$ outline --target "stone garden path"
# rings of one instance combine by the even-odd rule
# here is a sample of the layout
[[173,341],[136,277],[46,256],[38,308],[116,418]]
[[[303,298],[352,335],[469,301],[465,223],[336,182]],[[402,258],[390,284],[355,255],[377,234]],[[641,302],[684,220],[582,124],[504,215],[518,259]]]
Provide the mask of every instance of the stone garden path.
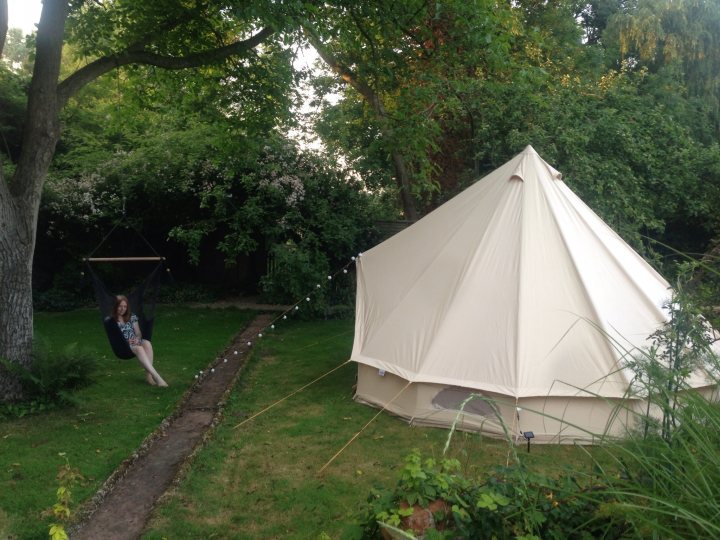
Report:
[[[267,327],[276,316],[272,314],[260,314],[243,330],[235,338],[229,347],[210,363],[203,377],[188,390],[174,414],[163,422],[156,432],[147,439],[139,450],[119,467],[95,496],[92,504],[79,525],[69,532],[72,540],[133,540],[140,537],[158,500],[181,474],[185,465],[207,436],[209,431],[219,420],[222,408],[245,362],[249,348],[248,341],[252,342],[260,331]],[[212,368],[216,370],[212,373],[208,372]]]

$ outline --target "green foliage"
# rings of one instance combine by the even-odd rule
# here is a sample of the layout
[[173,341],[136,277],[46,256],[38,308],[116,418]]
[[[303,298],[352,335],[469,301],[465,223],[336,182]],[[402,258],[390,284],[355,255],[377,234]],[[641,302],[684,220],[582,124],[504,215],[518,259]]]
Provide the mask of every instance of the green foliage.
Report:
[[27,98],[25,91],[29,81],[26,75],[12,71],[1,62],[0,64],[0,164],[13,163],[17,160],[22,137],[22,129]]
[[[67,127],[59,146],[52,175],[45,187],[40,219],[47,233],[39,238],[35,269],[39,293],[56,288],[51,281],[59,258],[74,259],[95,247],[90,238],[101,238],[121,217],[157,246],[176,255],[174,263],[187,275],[200,274],[198,268],[221,267],[218,251],[228,269],[244,264],[252,289],[263,272],[260,261],[268,254],[284,263],[275,269],[293,274],[299,264],[284,265],[292,258],[292,253],[280,253],[284,248],[312,258],[313,274],[325,274],[371,243],[373,218],[383,212],[356,176],[328,157],[311,152],[273,133],[277,125],[288,125],[293,92],[289,50],[268,47],[244,67],[242,78],[211,67],[199,73],[178,73],[122,71],[114,80],[107,76],[85,91],[83,107],[71,105],[65,112]],[[283,301],[296,300],[298,285],[283,285],[275,274],[266,278],[268,297]],[[129,238],[126,245],[116,245],[115,254],[135,254]],[[39,294],[40,305],[50,307],[57,293]],[[135,250],[148,249],[140,243]]]
[[[36,255],[33,276],[33,306],[35,311],[48,311],[53,312],[68,311],[82,307],[86,307],[95,303],[90,280],[85,275],[86,269],[77,254],[58,268],[58,266],[65,254],[51,251],[43,253],[43,256]],[[67,249],[79,245],[74,242],[68,242]],[[39,242],[42,247],[44,239]],[[66,230],[66,234],[71,232]],[[45,262],[49,263],[46,267]]]
[[715,517],[720,511],[720,460],[717,450],[720,439],[720,408],[715,400],[690,392],[683,396],[673,416],[676,422],[670,443],[658,435],[636,436],[622,442],[607,445],[604,451],[616,464],[611,467],[601,467],[603,481],[608,484],[608,493],[616,502],[605,510],[621,517],[632,523],[638,537],[657,537],[672,539],[697,538],[716,538],[720,532],[720,528]]
[[482,479],[467,478],[460,471],[460,463],[456,460],[444,460],[439,464],[433,459],[423,460],[417,450],[406,457],[406,462],[400,473],[400,479],[394,490],[376,489],[372,491],[362,520],[365,538],[378,538],[380,529],[378,522],[407,530],[409,526],[408,517],[414,513],[413,504],[425,509],[432,500],[441,499],[447,503],[452,516],[438,516],[434,521],[438,529],[445,529],[438,538],[578,538],[620,538],[630,527],[621,517],[615,518],[602,508],[614,501],[607,493],[607,486],[583,475],[569,472],[558,477],[530,472],[519,463],[510,467],[498,467]]
[[[495,97],[512,104],[512,110],[488,109],[487,139],[479,148],[484,158],[496,166],[527,144],[532,144],[545,159],[562,172],[564,181],[596,212],[638,250],[647,254],[652,250],[642,238],[649,235],[684,251],[694,252],[703,251],[717,226],[717,218],[712,208],[720,201],[717,179],[720,149],[716,144],[706,144],[696,136],[694,127],[700,125],[701,117],[691,115],[681,105],[668,103],[665,97],[670,88],[681,95],[683,91],[677,84],[641,70],[637,72],[625,68],[609,71],[600,76],[566,73],[557,66],[550,66],[552,78],[524,79],[524,85],[492,86]],[[677,116],[688,113],[686,121],[678,123]],[[539,92],[543,94],[543,100],[533,97]],[[663,86],[664,92],[656,91],[659,85]],[[494,130],[498,138],[489,138]]]
[[65,453],[59,453],[65,460],[65,464],[61,466],[57,475],[57,479],[59,486],[56,492],[56,496],[57,502],[52,506],[51,513],[56,521],[49,525],[49,529],[48,533],[51,540],[68,540],[68,536],[64,524],[70,521],[72,514],[71,509],[72,493],[70,488],[84,479],[78,469],[71,467],[68,459]]
[[187,242],[192,255],[199,257],[200,240],[212,234],[223,233],[217,247],[231,264],[240,254],[249,254],[263,247],[270,253],[271,261],[267,274],[261,280],[262,290],[268,300],[276,302],[293,302],[326,280],[328,274],[345,265],[352,256],[368,245],[373,237],[373,220],[379,213],[370,196],[362,190],[362,184],[345,171],[332,165],[327,157],[300,150],[296,145],[281,140],[266,146],[252,169],[240,169],[215,180],[202,196],[200,225],[196,222],[173,228],[171,237]]
[[[347,91],[340,102],[324,109],[317,127],[330,148],[343,152],[366,177],[387,185],[389,169],[388,148],[401,147],[410,164],[414,195],[430,210],[531,143],[558,171],[583,200],[638,250],[652,257],[652,250],[641,237],[650,235],[685,252],[703,252],[720,227],[715,209],[720,203],[720,148],[717,144],[718,100],[699,99],[694,81],[701,65],[708,81],[717,75],[717,38],[707,29],[717,27],[718,9],[709,2],[621,4],[599,0],[581,5],[563,2],[541,3],[522,1],[501,8],[486,2],[427,4],[412,11],[407,5],[387,7],[388,12],[400,11],[389,28],[373,17],[382,1],[364,9],[364,24],[351,19],[329,25],[327,43],[340,59],[351,59],[359,72],[368,74],[392,117],[394,140],[381,130],[378,121],[356,93]],[[617,27],[620,20],[637,22],[638,39],[659,30],[651,39],[666,40],[693,70],[678,69],[675,61],[666,69],[649,68],[637,55],[623,56]],[[653,40],[654,59],[659,62],[664,49]],[[332,88],[324,78],[316,84],[322,91]],[[581,26],[589,40],[583,44],[578,37]],[[653,11],[652,24],[641,14]]]
[[[702,311],[686,289],[686,278],[683,272],[677,281],[670,299],[663,306],[669,317],[664,326],[649,337],[652,343],[649,349],[625,364],[635,374],[634,383],[647,403],[647,413],[641,417],[644,437],[651,433],[651,428],[657,428],[657,434],[670,445],[680,425],[679,414],[683,406],[684,397],[691,387],[688,382],[692,376],[698,373],[708,374],[717,380],[719,364],[718,359],[712,348],[715,339],[714,332],[702,315]],[[654,409],[659,409],[659,415]]]
[[[326,257],[316,249],[302,245],[298,246],[290,242],[284,244],[277,244],[270,250],[271,262],[269,271],[261,280],[261,287],[264,292],[263,296],[268,302],[281,303],[303,298],[313,288],[313,284],[324,282],[329,271],[329,265]],[[316,302],[312,307],[322,307]],[[317,298],[317,293],[313,296]]]
[[164,285],[160,288],[157,299],[158,303],[169,304],[202,303],[212,302],[220,299],[227,294],[227,290],[221,290],[221,287],[185,282],[174,282]]
[[1,413],[7,416],[21,417],[26,414],[42,412],[55,408],[76,404],[75,392],[94,382],[94,376],[98,368],[96,356],[92,351],[81,349],[77,343],[73,343],[58,351],[48,346],[44,341],[36,340],[33,355],[33,359],[29,369],[12,362],[2,360],[2,366],[17,377],[21,382],[26,401],[19,403],[3,404]]
[[706,0],[687,2],[658,2],[647,0],[640,0],[612,17],[610,21],[610,35],[616,35],[620,51],[625,57],[633,58],[639,66],[648,66],[654,71],[676,69],[678,76],[682,77],[691,92],[713,100],[717,106],[720,65],[720,43],[717,30],[720,23],[720,9],[717,2]]
[[[341,64],[351,67],[353,78],[373,89],[377,101],[350,90],[343,93],[343,100],[334,106],[326,107],[316,125],[324,141],[333,152],[341,151],[371,184],[393,190],[390,155],[393,151],[402,155],[411,180],[410,189],[417,201],[427,204],[448,181],[447,176],[456,174],[456,153],[466,153],[454,146],[453,125],[458,116],[473,114],[474,106],[467,98],[473,88],[477,89],[488,77],[509,80],[515,61],[513,53],[520,30],[519,15],[510,5],[483,1],[470,3],[456,1],[439,3],[378,1],[356,5],[349,9],[342,5],[327,4],[309,19],[314,29]],[[321,93],[330,87],[324,78],[315,86]]]
[[59,312],[69,311],[75,309],[86,306],[90,303],[92,303],[92,299],[86,295],[80,295],[75,291],[68,287],[54,288],[43,291],[35,291],[33,294],[33,307],[36,311]]
[[439,463],[433,458],[422,459],[420,452],[416,449],[405,458],[405,464],[401,471],[398,488],[404,495],[408,504],[425,506],[433,500],[440,498],[454,502],[453,497],[462,487],[462,479],[456,474],[460,469],[460,462],[455,459],[442,459]]

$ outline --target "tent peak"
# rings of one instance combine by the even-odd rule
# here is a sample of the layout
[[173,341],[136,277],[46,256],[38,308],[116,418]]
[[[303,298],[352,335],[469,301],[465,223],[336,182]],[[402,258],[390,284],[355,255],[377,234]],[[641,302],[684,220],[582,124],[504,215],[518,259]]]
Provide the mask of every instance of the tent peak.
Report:
[[527,157],[537,157],[546,168],[551,177],[555,180],[562,180],[562,173],[554,168],[543,159],[535,150],[531,145],[527,145],[523,151],[517,156],[524,156],[512,175],[512,177],[525,181],[525,164],[524,162]]

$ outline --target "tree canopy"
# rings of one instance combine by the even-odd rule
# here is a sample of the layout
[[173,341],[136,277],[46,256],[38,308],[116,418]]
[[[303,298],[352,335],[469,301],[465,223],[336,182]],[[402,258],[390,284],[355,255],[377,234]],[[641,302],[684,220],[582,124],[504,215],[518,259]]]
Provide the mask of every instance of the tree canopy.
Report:
[[[54,257],[75,258],[99,232],[123,216],[201,267],[218,260],[230,267],[258,252],[274,262],[272,268],[260,265],[255,278],[275,300],[287,298],[372,239],[375,218],[417,219],[529,144],[561,171],[572,188],[624,237],[648,255],[661,244],[698,255],[710,250],[720,230],[715,208],[720,204],[720,69],[720,9],[716,0],[640,1],[602,0],[580,3],[567,0],[500,2],[488,0],[330,2],[140,1],[45,0],[37,32],[26,38],[7,26],[7,1],[0,0],[0,301],[13,308],[0,311],[0,356],[25,365],[30,361],[32,334],[32,267],[36,272],[36,287],[55,280]],[[325,147],[320,153],[295,142],[288,134],[300,129],[313,129]],[[308,71],[295,66],[297,53],[308,46],[318,53],[317,69]],[[314,90],[309,126],[303,120],[301,82]],[[17,384],[0,372],[0,398],[17,397]]]

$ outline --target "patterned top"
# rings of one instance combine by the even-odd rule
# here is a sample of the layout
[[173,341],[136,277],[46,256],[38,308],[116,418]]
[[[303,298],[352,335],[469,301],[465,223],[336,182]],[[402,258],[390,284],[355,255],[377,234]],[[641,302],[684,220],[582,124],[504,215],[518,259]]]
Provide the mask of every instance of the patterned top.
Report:
[[[134,328],[134,324],[138,324],[138,318],[134,313],[127,322],[117,322],[118,326],[122,332],[123,336],[128,342],[132,339],[137,337]],[[142,339],[139,339],[137,345],[142,345]]]

